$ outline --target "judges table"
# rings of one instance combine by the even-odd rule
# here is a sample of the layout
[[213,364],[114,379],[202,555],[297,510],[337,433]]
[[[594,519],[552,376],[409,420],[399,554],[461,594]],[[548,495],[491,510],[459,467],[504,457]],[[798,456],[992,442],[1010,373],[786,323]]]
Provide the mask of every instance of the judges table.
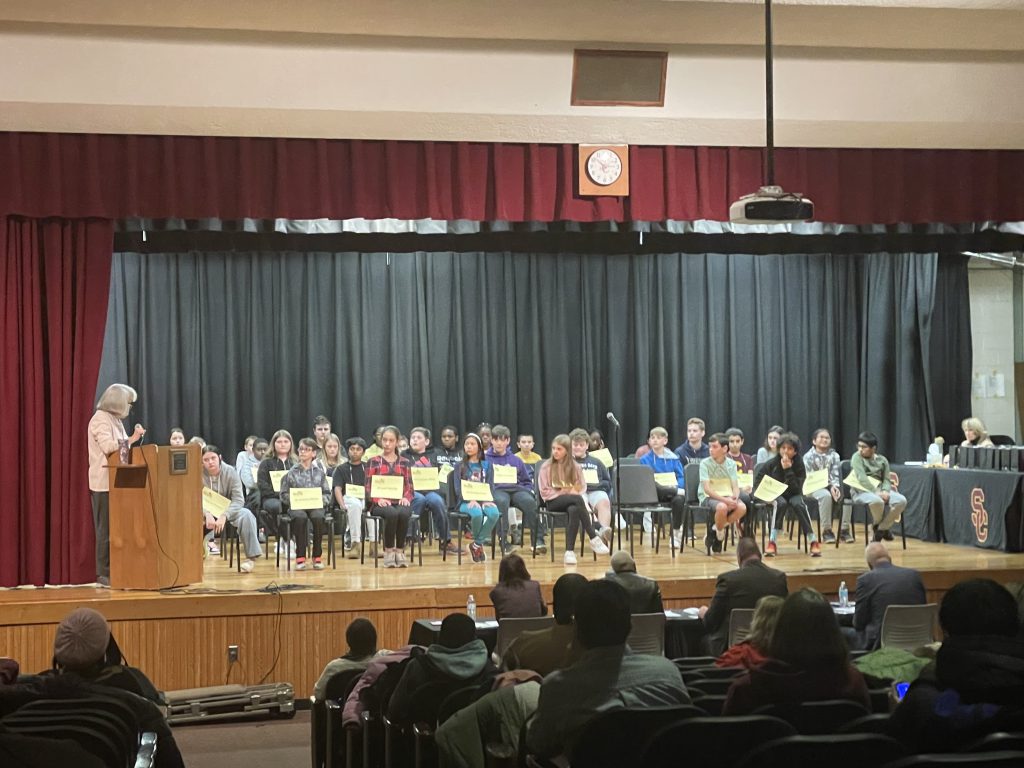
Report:
[[[665,610],[666,621],[665,628],[665,655],[669,658],[678,658],[690,655],[700,655],[700,639],[704,633],[703,625],[696,615],[696,609]],[[442,620],[436,619],[418,619],[412,623],[408,643],[424,646],[437,643]],[[489,652],[493,652],[497,641],[498,621],[492,618],[476,620],[476,633],[478,638],[483,640]]]
[[996,471],[970,468],[942,469],[897,464],[890,467],[899,479],[899,491],[909,499],[904,521],[907,535],[930,541],[938,541],[1015,552],[1024,551],[1024,531],[1022,527],[1022,488],[1024,484],[1024,473],[1015,471]]

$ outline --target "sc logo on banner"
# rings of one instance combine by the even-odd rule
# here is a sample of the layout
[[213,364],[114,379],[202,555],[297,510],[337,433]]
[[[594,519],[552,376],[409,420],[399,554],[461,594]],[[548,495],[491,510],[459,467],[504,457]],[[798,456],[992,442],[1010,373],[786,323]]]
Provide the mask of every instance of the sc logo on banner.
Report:
[[989,515],[984,505],[985,499],[984,491],[980,488],[973,488],[971,491],[971,518],[976,534],[976,538],[979,543],[985,543],[988,537],[989,523]]

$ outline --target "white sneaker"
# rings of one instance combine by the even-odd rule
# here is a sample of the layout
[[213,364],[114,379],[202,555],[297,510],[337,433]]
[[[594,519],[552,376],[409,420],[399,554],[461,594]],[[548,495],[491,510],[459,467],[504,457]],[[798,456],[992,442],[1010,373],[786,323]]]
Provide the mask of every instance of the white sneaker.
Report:
[[250,559],[246,559],[241,563],[240,568],[241,572],[248,573],[253,571],[255,566],[254,561]]
[[613,532],[611,527],[606,526],[600,529],[598,535],[605,544],[606,546],[610,546],[612,540]]
[[589,541],[591,549],[597,554],[602,555],[609,554],[610,551],[607,545],[600,536],[596,536]]
[[623,517],[620,514],[617,518],[617,528],[625,530],[627,527],[627,523]]
[[577,565],[577,558],[575,552],[570,550],[571,551],[565,551],[563,561],[565,565]]
[[397,568],[397,558],[395,552],[385,552],[383,560],[383,567],[388,568]]
[[681,549],[682,545],[683,537],[683,528],[673,530],[672,534],[673,540],[674,545],[676,549]]

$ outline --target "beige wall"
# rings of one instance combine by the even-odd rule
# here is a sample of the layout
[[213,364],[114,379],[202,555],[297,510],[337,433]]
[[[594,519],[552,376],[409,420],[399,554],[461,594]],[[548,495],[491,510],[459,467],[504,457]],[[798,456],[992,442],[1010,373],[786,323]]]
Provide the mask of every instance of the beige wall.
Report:
[[[566,41],[386,36],[373,27],[355,35],[227,29],[225,19],[199,19],[188,29],[172,29],[156,12],[138,20],[152,25],[51,23],[0,21],[0,129],[457,140],[737,145],[763,145],[763,62],[757,40],[757,14],[747,6],[706,4],[711,10],[693,17],[698,28],[721,14],[747,14],[734,31],[704,31],[711,43],[614,42],[637,37],[630,24],[603,27],[611,42],[577,41],[575,28],[563,25]],[[782,145],[817,146],[1024,148],[1024,54],[971,49],[972,29],[943,46],[937,37],[950,18],[942,15],[900,49],[867,46],[865,28],[845,38],[835,30],[814,36],[820,19],[811,15],[788,21],[778,38],[796,43],[777,51],[776,85],[777,142]],[[663,108],[582,108],[569,106],[573,46],[655,47],[670,51],[666,103]],[[877,9],[833,9],[869,18]],[[398,20],[383,20],[382,29],[406,30]],[[637,8],[664,7],[673,3],[638,2]],[[828,9],[783,9],[814,14]],[[898,27],[897,10],[888,11]]]
[[1005,376],[1005,397],[972,397],[972,413],[985,423],[990,432],[997,434],[1007,434],[1019,440],[1014,381],[1014,282],[1012,269],[972,263],[969,273],[969,283],[973,353],[973,365],[972,372],[974,376],[989,376],[995,371]]

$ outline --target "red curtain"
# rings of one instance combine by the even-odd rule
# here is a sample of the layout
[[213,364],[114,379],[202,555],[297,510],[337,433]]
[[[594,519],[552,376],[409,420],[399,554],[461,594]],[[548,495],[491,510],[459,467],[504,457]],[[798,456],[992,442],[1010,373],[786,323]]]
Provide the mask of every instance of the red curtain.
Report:
[[0,431],[6,443],[7,457],[0,465],[0,487],[4,491],[0,509],[0,585],[91,582],[95,576],[94,541],[87,477],[88,458],[85,436],[93,409],[107,310],[113,238],[112,222],[91,220],[39,220],[0,216],[0,296],[2,300],[1,344],[4,358],[0,373]]
[[[760,186],[763,150],[756,148],[632,146],[631,151],[631,195],[627,198],[579,198],[575,193],[576,145],[57,134],[1,133],[0,138],[0,211],[32,216],[192,218],[417,218],[526,221],[727,220],[729,203]],[[780,149],[776,155],[777,181],[790,191],[802,192],[815,201],[817,220],[852,224],[999,221],[1024,220],[1024,150]]]

